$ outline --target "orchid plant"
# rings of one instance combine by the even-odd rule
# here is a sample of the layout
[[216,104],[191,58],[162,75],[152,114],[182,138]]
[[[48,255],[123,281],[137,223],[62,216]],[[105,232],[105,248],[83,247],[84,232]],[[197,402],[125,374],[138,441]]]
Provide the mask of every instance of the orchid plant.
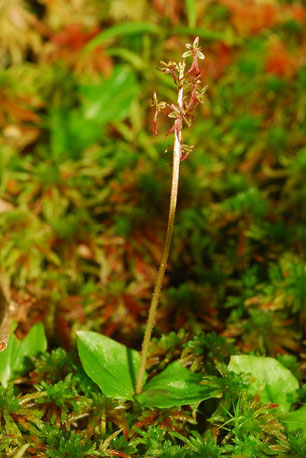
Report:
[[[168,117],[174,120],[173,124],[166,134],[166,138],[170,133],[174,133],[174,142],[172,146],[173,152],[172,177],[168,223],[162,257],[158,272],[149,312],[142,346],[140,362],[136,384],[136,394],[141,393],[142,389],[149,346],[154,325],[159,301],[160,294],[168,260],[173,230],[177,202],[180,162],[186,159],[194,147],[183,144],[182,137],[182,130],[184,125],[191,126],[193,119],[193,112],[199,103],[203,103],[205,93],[208,87],[202,85],[202,75],[200,70],[198,61],[205,58],[199,45],[199,37],[196,37],[192,44],[186,44],[187,51],[182,56],[182,60],[178,63],[171,61],[167,62],[161,61],[162,67],[157,70],[171,75],[177,87],[177,103],[173,104],[163,101],[158,101],[156,92],[154,90],[152,106],[155,109],[152,130],[158,136],[157,119],[159,114],[165,110],[170,110]],[[192,60],[190,67],[187,66],[187,60],[190,56]]]

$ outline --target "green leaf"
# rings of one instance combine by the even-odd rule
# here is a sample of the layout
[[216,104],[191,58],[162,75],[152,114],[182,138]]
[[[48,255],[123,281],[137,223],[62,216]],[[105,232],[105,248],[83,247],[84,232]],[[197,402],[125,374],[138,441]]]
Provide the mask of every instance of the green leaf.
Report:
[[126,66],[117,66],[111,78],[106,80],[102,80],[100,84],[84,86],[80,86],[80,92],[84,102],[82,111],[86,120],[92,120],[99,124],[103,124],[112,121],[119,121],[125,118],[128,114],[132,103],[138,92],[138,86],[135,72],[130,68]]
[[30,367],[26,359],[27,357],[34,356],[41,352],[45,351],[47,348],[47,341],[42,323],[39,323],[33,326],[25,338],[21,341],[18,340],[13,333],[11,333],[7,347],[4,351],[0,353],[0,381],[3,386],[7,387],[9,381],[14,379],[18,375],[22,375]]
[[174,35],[176,34],[185,35],[193,37],[194,36],[198,36],[201,38],[209,40],[222,40],[227,41],[228,39],[227,34],[223,32],[220,32],[202,28],[194,27],[177,27],[171,30]]
[[57,160],[63,160],[63,153],[65,153],[68,158],[79,159],[82,152],[90,146],[100,140],[102,136],[101,125],[93,120],[86,119],[79,108],[73,110],[59,109],[52,113],[50,117],[51,144],[53,153]]
[[167,408],[171,407],[191,404],[212,398],[221,396],[221,392],[206,385],[199,385],[202,379],[202,375],[193,373],[177,362],[172,362],[166,369],[156,376],[144,386],[142,393],[136,395],[136,399],[143,405],[147,407],[152,407]]
[[38,323],[32,327],[29,332],[26,336],[21,342],[15,359],[14,366],[14,374],[21,374],[25,372],[29,368],[29,364],[25,357],[33,356],[39,353],[47,350],[47,341],[45,333],[43,323]]
[[104,394],[114,399],[133,400],[135,383],[140,360],[140,356],[138,352],[130,349],[114,340],[95,332],[87,331],[77,331],[77,345],[80,358],[84,369],[87,374],[101,389]]
[[195,0],[185,0],[186,7],[188,20],[188,25],[190,28],[194,28],[196,24],[196,9]]
[[282,420],[285,424],[288,431],[289,432],[293,432],[301,428],[303,432],[306,433],[306,405],[302,405],[304,406],[300,408],[295,411],[290,412],[286,414],[286,415]]
[[279,408],[282,413],[288,412],[291,404],[287,399],[287,395],[294,392],[298,387],[298,381],[292,373],[274,358],[253,356],[249,355],[235,355],[237,356],[232,356],[228,367],[232,371],[236,373],[247,373],[252,375],[256,380],[252,381],[250,385],[250,392],[255,395],[260,390],[260,400],[264,403],[272,402],[278,404]]
[[158,26],[150,22],[142,22],[140,23],[132,22],[130,23],[120,24],[108,28],[104,31],[97,35],[84,47],[83,52],[89,52],[93,50],[98,46],[105,43],[107,40],[121,36],[126,36],[136,34],[151,33],[156,34],[160,34],[161,30]]
[[18,351],[20,343],[15,336],[16,335],[11,334],[6,349],[0,353],[0,380],[2,385],[6,388],[8,385],[9,380],[13,378],[13,370],[15,357]]
[[134,52],[126,48],[121,47],[115,48],[116,47],[112,47],[105,50],[105,52],[110,56],[118,57],[130,64],[137,70],[144,70],[146,63],[144,59],[140,56]]

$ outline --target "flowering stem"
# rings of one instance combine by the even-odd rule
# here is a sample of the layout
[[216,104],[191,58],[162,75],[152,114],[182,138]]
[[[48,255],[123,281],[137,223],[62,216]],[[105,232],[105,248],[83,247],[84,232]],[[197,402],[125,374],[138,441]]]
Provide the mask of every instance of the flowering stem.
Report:
[[[159,301],[160,294],[168,260],[173,230],[177,202],[180,162],[186,158],[193,147],[182,144],[182,129],[185,122],[190,127],[192,123],[192,112],[198,103],[202,103],[206,88],[200,89],[201,77],[198,65],[198,59],[204,59],[205,57],[199,46],[199,37],[196,37],[193,44],[186,44],[187,51],[182,55],[183,60],[177,64],[171,61],[167,63],[163,61],[159,62],[164,66],[159,71],[171,74],[178,89],[177,105],[171,104],[164,101],[158,101],[155,90],[153,93],[152,104],[155,110],[153,122],[153,127],[155,134],[158,134],[157,127],[157,115],[166,108],[170,108],[174,111],[168,113],[168,117],[175,119],[174,123],[165,136],[167,136],[174,131],[173,160],[172,175],[168,224],[161,262],[159,268],[149,311],[140,358],[140,362],[137,377],[135,390],[137,395],[142,392],[143,383],[149,347]],[[186,58],[192,57],[192,63],[189,70],[185,73],[186,63]],[[184,89],[189,92],[184,98]],[[189,94],[189,104],[187,100]]]
[[[168,260],[174,224],[177,201],[180,163],[182,152],[182,124],[180,123],[174,132],[173,161],[171,187],[170,201],[168,221],[166,236],[163,250],[162,259],[159,268],[150,307],[142,347],[139,367],[136,384],[136,394],[141,393],[142,389],[146,363],[152,332],[154,326],[157,309],[164,276]],[[183,85],[180,83],[178,93],[178,106],[183,109]]]

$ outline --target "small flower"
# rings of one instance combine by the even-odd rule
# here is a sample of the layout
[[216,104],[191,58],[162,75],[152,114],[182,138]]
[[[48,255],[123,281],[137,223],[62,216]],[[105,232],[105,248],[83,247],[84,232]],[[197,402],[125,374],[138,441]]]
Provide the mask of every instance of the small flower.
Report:
[[190,84],[190,85],[192,88],[192,89],[189,102],[187,106],[187,111],[189,111],[194,104],[194,108],[199,102],[198,98],[199,92],[199,86],[201,83],[201,77],[195,76],[193,77],[191,77]]
[[198,59],[205,59],[205,55],[202,52],[200,47],[198,46],[199,42],[199,37],[196,37],[193,43],[194,44],[186,44],[188,51],[187,51],[181,56],[185,59],[188,57],[192,57],[193,59],[192,65],[186,74],[194,72],[197,76],[200,72],[198,65]]
[[181,111],[179,107],[173,104],[171,104],[170,107],[173,111],[168,114],[168,117],[171,118],[179,118],[177,117],[181,116]]
[[165,135],[165,139],[170,133],[175,132],[177,136],[179,133],[182,128],[183,123],[182,121],[182,117],[180,116],[176,118],[174,123],[173,125],[168,131]]
[[158,68],[158,70],[164,73],[168,73],[172,75],[173,78],[175,83],[178,81],[178,77],[176,73],[175,72],[179,71],[179,67],[178,64],[172,61],[167,62],[167,63],[164,61],[160,61],[163,67],[162,68]]
[[181,156],[180,160],[181,162],[185,160],[193,150],[194,148],[194,146],[183,144],[181,147]]
[[191,127],[193,119],[193,115],[190,113],[185,113],[183,117],[184,122],[186,123],[188,127]]
[[199,103],[203,103],[204,101],[204,96],[208,88],[208,85],[206,85],[199,91],[198,91],[196,96]]
[[[168,103],[164,101],[158,102],[156,94],[154,90],[152,105],[155,109],[152,129],[158,136],[157,125],[157,118],[159,113],[167,107],[171,109],[167,116],[174,120],[173,124],[166,134],[165,137],[174,132],[176,136],[182,137],[180,133],[184,124],[191,127],[193,119],[193,111],[198,104],[204,102],[204,95],[208,86],[202,87],[202,77],[198,65],[198,59],[204,59],[204,55],[199,46],[199,37],[196,37],[192,44],[186,44],[187,50],[183,55],[183,59],[180,63],[160,61],[162,68],[159,69],[161,72],[171,74],[179,89],[178,105]],[[191,150],[188,146],[182,149],[181,160],[183,160],[187,157]],[[193,58],[192,63],[188,71],[186,73],[186,58],[190,56]]]
[[154,131],[155,135],[158,135],[157,124],[157,117],[160,112],[167,107],[168,104],[164,101],[158,102],[156,91],[154,91],[153,94],[152,98],[152,102],[151,106],[155,108],[155,111],[153,121],[152,130]]
[[179,80],[182,80],[184,78],[186,63],[184,59],[183,61],[179,63]]

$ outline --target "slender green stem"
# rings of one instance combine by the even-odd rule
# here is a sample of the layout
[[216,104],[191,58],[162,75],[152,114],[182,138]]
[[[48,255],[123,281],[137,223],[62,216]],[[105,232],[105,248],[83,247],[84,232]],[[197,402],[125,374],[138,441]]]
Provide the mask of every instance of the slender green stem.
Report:
[[[168,260],[172,236],[177,202],[179,178],[179,173],[181,154],[182,137],[181,128],[174,131],[173,163],[170,200],[169,212],[167,229],[162,258],[159,268],[153,294],[146,325],[145,333],[142,345],[141,355],[135,390],[137,394],[141,393],[142,389],[145,370],[148,352],[157,309],[164,276]],[[182,108],[183,106],[183,88],[181,84],[178,93],[178,106]]]

